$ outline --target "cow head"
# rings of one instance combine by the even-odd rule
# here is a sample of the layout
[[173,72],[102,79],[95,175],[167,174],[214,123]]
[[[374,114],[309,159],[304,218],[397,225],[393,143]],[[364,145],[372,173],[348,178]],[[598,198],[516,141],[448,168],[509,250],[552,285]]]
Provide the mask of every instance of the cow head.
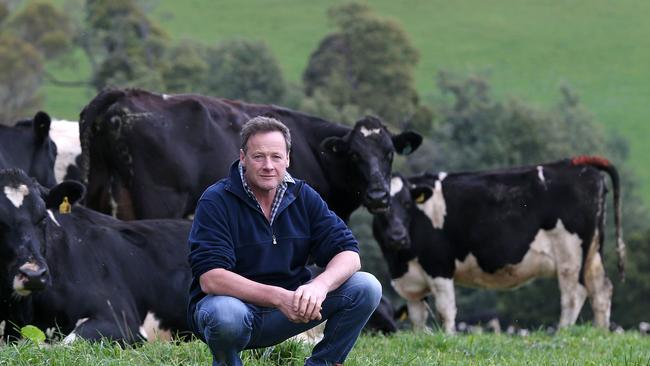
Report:
[[411,244],[411,240],[409,230],[413,215],[413,210],[417,209],[416,205],[427,201],[431,196],[433,192],[429,187],[422,185],[413,185],[410,181],[397,173],[392,177],[390,188],[391,204],[387,211],[373,215],[373,234],[378,243],[384,247],[393,250],[400,250],[409,248]]
[[372,213],[376,213],[384,211],[388,208],[390,200],[389,190],[392,162],[395,153],[406,155],[418,148],[422,141],[422,137],[414,132],[407,131],[397,135],[392,135],[377,117],[367,116],[357,122],[349,133],[341,137],[329,137],[322,142],[323,149],[348,161],[352,171],[361,177],[365,182],[365,191],[361,192],[363,205]]
[[49,136],[51,121],[50,117],[47,113],[40,111],[31,119],[18,121],[15,126],[10,128],[6,127],[0,128],[0,168],[20,168],[27,172],[28,175],[37,179],[39,183],[49,187],[53,186],[56,182],[54,172],[54,166],[57,154],[57,147]]
[[44,289],[51,281],[48,265],[46,260],[48,244],[47,226],[53,223],[58,225],[52,213],[47,211],[54,207],[58,207],[64,196],[68,197],[70,203],[74,203],[82,197],[84,188],[80,183],[72,182],[65,182],[53,188],[49,191],[41,186],[22,171],[17,169],[0,170],[0,230],[0,293],[8,290],[16,296],[27,296],[33,292]]

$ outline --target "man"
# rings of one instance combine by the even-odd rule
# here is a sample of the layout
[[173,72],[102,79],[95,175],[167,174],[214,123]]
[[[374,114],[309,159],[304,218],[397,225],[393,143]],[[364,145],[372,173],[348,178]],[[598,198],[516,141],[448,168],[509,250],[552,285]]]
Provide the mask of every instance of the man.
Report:
[[[292,178],[287,172],[291,142],[290,132],[286,126],[274,118],[256,117],[246,123],[241,132],[242,142],[239,161],[233,163],[229,176],[208,188],[199,201],[189,239],[190,250],[189,259],[193,274],[188,315],[192,330],[210,347],[215,365],[241,365],[240,350],[275,345],[328,319],[323,340],[315,346],[305,365],[331,365],[342,364],[381,297],[381,286],[374,276],[360,271],[358,245],[350,230],[327,206],[318,193],[303,181]],[[313,258],[316,264],[326,269],[313,279],[306,265],[308,258]]]

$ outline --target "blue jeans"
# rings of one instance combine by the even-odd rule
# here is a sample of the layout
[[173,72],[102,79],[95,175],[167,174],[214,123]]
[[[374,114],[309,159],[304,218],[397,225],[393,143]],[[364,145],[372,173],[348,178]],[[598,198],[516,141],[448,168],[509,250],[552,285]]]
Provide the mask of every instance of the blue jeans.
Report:
[[365,272],[357,272],[337,289],[329,293],[323,303],[321,313],[323,320],[306,323],[293,323],[277,309],[252,305],[230,296],[217,296],[209,295],[199,301],[193,319],[200,338],[207,343],[213,355],[213,365],[241,366],[242,362],[239,356],[240,350],[265,347],[277,344],[293,336],[309,329],[327,319],[323,339],[313,348],[311,357],[307,359],[305,365],[331,365],[343,362],[352,348],[365,324],[378,305],[382,294],[381,285],[373,275]]

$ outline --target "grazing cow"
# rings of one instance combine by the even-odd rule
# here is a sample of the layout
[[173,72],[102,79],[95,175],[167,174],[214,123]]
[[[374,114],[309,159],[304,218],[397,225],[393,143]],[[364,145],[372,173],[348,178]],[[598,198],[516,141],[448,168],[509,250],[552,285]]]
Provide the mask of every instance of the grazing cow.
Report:
[[50,116],[44,112],[37,112],[32,120],[22,120],[17,122],[15,126],[9,127],[0,125],[0,169],[11,168],[18,168],[24,170],[30,176],[38,180],[38,182],[45,186],[50,187],[55,184],[54,165],[57,154],[57,147],[52,141],[49,136],[51,121]]
[[241,126],[251,118],[260,115],[273,117],[288,125],[292,134],[292,159],[289,172],[306,181],[319,192],[332,210],[347,222],[351,213],[362,204],[372,211],[385,210],[388,205],[391,165],[394,153],[408,154],[421,144],[421,136],[411,131],[392,136],[378,118],[364,117],[352,128],[277,106],[248,104],[242,102],[196,95],[161,95],[139,90],[106,90],[97,96],[82,110],[80,117],[80,131],[82,151],[81,169],[88,187],[87,206],[105,213],[112,213],[123,219],[168,217],[179,218],[193,214],[197,201],[205,188],[227,174],[230,165],[239,155]]
[[0,170],[0,246],[0,324],[5,324],[5,335],[12,339],[18,337],[17,327],[31,324],[43,329],[54,328],[67,335],[65,342],[78,337],[93,339],[104,337],[126,343],[153,338],[152,323],[162,329],[173,331],[187,331],[185,311],[190,280],[186,240],[191,224],[186,220],[150,220],[123,222],[80,206],[74,206],[68,214],[62,205],[60,210],[55,210],[66,197],[72,204],[83,195],[83,186],[76,182],[64,182],[48,191],[18,169]]
[[50,132],[50,137],[57,147],[57,154],[54,169],[56,181],[58,184],[66,180],[81,180],[81,175],[77,165],[77,161],[81,154],[81,149],[79,137],[79,125],[76,121],[56,120],[52,121]]
[[601,171],[607,172],[611,178],[613,188],[619,269],[623,275],[624,248],[620,222],[620,194],[618,174],[614,166],[605,159],[594,157],[580,157],[543,165],[474,173],[440,174],[426,174],[409,178],[395,176],[391,183],[392,202],[388,212],[373,216],[373,234],[380,245],[392,277],[392,284],[398,293],[408,301],[410,319],[416,327],[423,327],[428,314],[420,299],[432,292],[435,298],[435,306],[442,319],[445,332],[453,332],[456,314],[454,282],[467,286],[500,289],[514,288],[536,277],[553,275],[558,278],[561,295],[560,328],[574,324],[586,297],[590,298],[596,325],[607,328],[609,324],[612,286],[605,273],[601,256],[603,248],[606,186]]

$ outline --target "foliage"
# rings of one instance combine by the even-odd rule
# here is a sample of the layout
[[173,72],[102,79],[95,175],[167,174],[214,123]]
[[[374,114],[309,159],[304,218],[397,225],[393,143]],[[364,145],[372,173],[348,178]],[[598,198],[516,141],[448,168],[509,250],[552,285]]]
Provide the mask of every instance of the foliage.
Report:
[[40,0],[41,1],[29,2],[23,10],[14,18],[10,22],[9,29],[21,39],[26,42],[31,44],[39,50],[46,59],[54,58],[68,52],[71,46],[71,40],[73,37],[73,27],[71,19],[65,14],[56,8],[51,2]]
[[472,170],[533,164],[561,159],[582,154],[595,155],[606,155],[606,140],[601,128],[579,102],[577,96],[567,87],[562,88],[562,98],[554,109],[545,111],[517,99],[512,98],[504,102],[496,100],[492,96],[488,82],[483,78],[474,76],[458,80],[445,73],[440,73],[439,86],[443,92],[453,95],[453,101],[438,106],[435,126],[433,130],[432,138],[437,150],[427,170]]
[[196,92],[198,88],[205,84],[205,81],[208,76],[209,65],[206,59],[206,51],[204,47],[191,41],[184,41],[170,47],[167,51],[166,58],[166,62],[163,68],[162,75],[164,82],[166,91],[172,93],[185,93]]
[[329,100],[332,105],[340,110],[349,105],[356,105],[361,110],[368,110],[378,115],[395,127],[399,127],[410,120],[417,110],[418,98],[413,79],[413,73],[418,60],[418,53],[411,43],[408,36],[396,21],[376,16],[368,6],[360,3],[350,3],[330,9],[328,16],[338,28],[337,32],[326,36],[311,56],[303,77],[307,96],[313,96],[319,92]]
[[38,50],[28,43],[7,34],[0,33],[0,106],[0,124],[13,125],[16,120],[23,118],[40,105],[41,101],[39,90],[42,83],[43,60]]
[[614,294],[612,314],[612,319],[619,324],[626,327],[636,327],[640,321],[650,321],[650,317],[647,310],[647,303],[650,292],[650,281],[648,278],[648,268],[650,268],[650,228],[645,231],[633,233],[627,236],[628,254],[628,260],[626,266],[626,279],[623,283],[616,281],[614,284]]
[[164,84],[160,73],[155,71],[163,68],[163,57],[168,36],[158,25],[147,17],[134,1],[129,0],[104,1],[100,0],[88,0],[86,6],[86,26],[83,36],[79,38],[79,44],[83,48],[93,67],[92,83],[96,90],[100,90],[109,85],[122,87],[135,86],[147,89],[158,90],[162,89]]
[[359,106],[352,104],[346,104],[338,108],[334,105],[326,95],[325,96],[321,90],[317,90],[309,97],[303,98],[298,108],[301,111],[324,118],[330,121],[333,121],[344,124],[349,126],[353,126],[360,116],[370,113],[369,111],[362,112]]
[[0,23],[1,25],[4,21],[9,15],[9,9],[8,5],[3,2],[0,2]]
[[32,325],[28,325],[21,328],[20,331],[21,336],[37,344],[45,341],[46,337],[45,333],[37,327]]
[[277,60],[264,42],[259,42],[243,39],[234,39],[220,43],[214,48],[209,48],[206,60],[209,66],[209,70],[206,81],[200,89],[208,94],[233,99],[241,99],[249,102],[264,103],[282,103],[287,87]]

